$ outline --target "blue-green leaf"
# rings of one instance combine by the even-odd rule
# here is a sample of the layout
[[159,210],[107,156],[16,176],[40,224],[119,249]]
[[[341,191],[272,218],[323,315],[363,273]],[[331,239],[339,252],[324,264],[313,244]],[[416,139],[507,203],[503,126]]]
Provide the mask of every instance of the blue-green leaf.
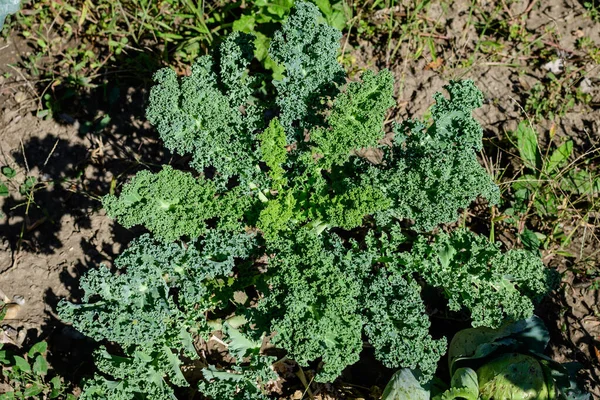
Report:
[[404,400],[408,399],[415,400],[430,400],[430,395],[429,390],[427,390],[419,383],[412,370],[404,368],[395,373],[383,392],[381,400]]

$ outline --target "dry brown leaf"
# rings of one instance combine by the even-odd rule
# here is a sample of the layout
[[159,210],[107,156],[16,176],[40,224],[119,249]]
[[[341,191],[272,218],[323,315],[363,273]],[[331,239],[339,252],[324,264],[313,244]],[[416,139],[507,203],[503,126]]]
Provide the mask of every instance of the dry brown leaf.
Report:
[[442,66],[444,62],[444,60],[440,57],[438,57],[438,58],[431,62],[426,65],[424,69],[427,70],[436,70]]

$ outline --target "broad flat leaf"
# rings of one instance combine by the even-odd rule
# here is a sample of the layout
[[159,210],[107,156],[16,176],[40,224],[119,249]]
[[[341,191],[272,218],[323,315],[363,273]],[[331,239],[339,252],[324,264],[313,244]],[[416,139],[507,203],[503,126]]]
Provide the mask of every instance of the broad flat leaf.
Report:
[[525,174],[515,181],[512,185],[512,190],[517,191],[522,189],[533,190],[538,189],[542,186],[541,183],[542,182],[537,176],[530,174]]
[[44,354],[47,350],[47,342],[43,341],[35,344],[31,347],[28,353],[28,357],[32,357],[31,358],[37,354]]
[[313,0],[314,3],[325,17],[327,23],[331,26],[339,30],[343,30],[346,24],[346,18],[344,4],[346,2],[340,2],[332,6],[330,0]]
[[52,387],[52,389],[49,395],[49,398],[52,399],[56,398],[61,395],[62,383],[59,376],[55,376],[49,382]]
[[0,196],[4,196],[5,197],[9,195],[9,191],[8,187],[4,184],[0,183]]
[[424,389],[410,369],[402,369],[395,373],[386,387],[382,395],[381,400],[403,400],[407,399],[416,400],[430,400],[430,394],[428,390]]
[[526,228],[524,230],[520,235],[521,240],[525,249],[529,250],[530,251],[534,251],[538,250],[541,244],[540,240],[536,234],[536,233]]
[[[9,362],[9,360],[6,355],[7,355],[6,350],[0,350],[0,364],[8,364]],[[0,344],[0,349],[1,347],[1,342]]]
[[455,248],[449,245],[447,245],[443,250],[438,253],[438,256],[441,264],[444,269],[448,269],[450,267],[450,263],[452,259],[453,259],[457,252]]
[[448,356],[449,366],[452,374],[459,367],[458,363],[464,360],[482,359],[491,355],[502,349],[506,350],[515,351],[522,349],[525,351],[542,354],[549,341],[549,333],[542,320],[538,316],[534,316],[528,319],[507,324],[497,329],[493,329],[482,327],[465,329],[458,332],[453,338],[449,347]]
[[21,185],[19,190],[22,195],[26,195],[29,191],[35,184],[38,180],[34,177],[30,176],[31,177],[27,177],[23,184]]
[[541,166],[541,156],[538,147],[537,133],[535,131],[531,126],[528,121],[522,121],[518,126],[514,134],[517,140],[517,146],[521,157],[526,167],[535,170],[539,169]]
[[20,370],[24,372],[31,372],[31,368],[28,362],[22,357],[18,356],[14,356],[15,364],[16,367]]
[[600,178],[592,176],[590,172],[586,170],[580,170],[578,171],[572,170],[563,177],[560,183],[561,190],[575,194],[588,195],[594,195],[600,192]]
[[254,15],[242,15],[240,18],[233,22],[233,31],[240,31],[246,33],[253,33],[255,28],[256,21]]
[[49,367],[47,362],[43,356],[42,355],[38,355],[35,360],[32,368],[34,373],[38,375],[43,376],[47,374],[48,370]]
[[36,382],[29,387],[25,389],[23,393],[26,399],[27,398],[35,396],[36,396],[41,393],[44,389],[44,388],[40,383]]
[[568,159],[571,156],[573,148],[573,141],[567,141],[560,146],[552,153],[545,166],[546,173],[550,174],[563,165]]
[[[479,387],[477,374],[472,368],[459,368],[453,375],[451,381],[451,387],[450,392],[456,392],[453,394],[460,394],[460,398],[464,398],[468,400],[477,400],[479,397]],[[443,395],[441,399],[445,399]],[[447,396],[453,398],[453,397]]]

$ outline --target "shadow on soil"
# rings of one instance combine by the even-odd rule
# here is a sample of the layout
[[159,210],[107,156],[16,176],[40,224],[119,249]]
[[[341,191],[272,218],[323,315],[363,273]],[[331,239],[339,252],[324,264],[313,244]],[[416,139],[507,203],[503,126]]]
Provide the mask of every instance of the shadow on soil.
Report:
[[[6,216],[0,224],[7,252],[12,252],[12,261],[28,254],[59,254],[64,248],[66,238],[81,231],[92,232],[81,236],[79,245],[84,256],[74,261],[74,268],[64,269],[59,274],[60,283],[67,289],[71,301],[78,302],[83,294],[79,286],[80,277],[87,271],[103,263],[111,263],[116,256],[114,248],[122,248],[143,229],[126,230],[117,224],[108,232],[99,232],[94,224],[94,218],[107,218],[98,214],[102,207],[101,198],[138,171],[170,161],[154,130],[146,123],[143,110],[147,99],[147,90],[115,87],[79,97],[70,114],[56,116],[55,121],[76,133],[72,140],[42,132],[23,142],[21,149],[15,149],[10,155],[21,171],[28,171],[27,176],[20,179],[15,178],[1,209]],[[46,318],[39,330],[29,329],[22,351],[39,341],[46,340],[49,345],[48,360],[56,373],[73,386],[79,385],[82,377],[90,377],[94,371],[92,354],[98,344],[63,323],[52,313],[46,311]],[[54,312],[61,297],[51,287],[44,292],[44,301]],[[34,177],[35,184],[24,186],[27,177]],[[49,265],[49,270],[62,268]]]
[[[75,114],[57,116],[57,122],[67,125],[78,124],[78,138],[70,140],[48,134],[41,138],[36,136],[23,143],[22,149],[14,150],[11,155],[21,170],[27,171],[27,176],[15,182],[3,204],[2,211],[6,216],[1,229],[10,242],[11,250],[51,254],[62,247],[61,228],[67,215],[73,217],[74,229],[90,229],[92,216],[102,207],[100,198],[111,190],[113,176],[120,184],[139,170],[161,161],[166,156],[154,130],[144,122],[143,106],[146,102],[146,90],[113,88],[111,98],[98,97],[94,92],[79,101],[80,109],[74,108]],[[118,230],[113,239],[120,244],[124,242],[118,235]],[[26,179],[32,179],[29,186]]]

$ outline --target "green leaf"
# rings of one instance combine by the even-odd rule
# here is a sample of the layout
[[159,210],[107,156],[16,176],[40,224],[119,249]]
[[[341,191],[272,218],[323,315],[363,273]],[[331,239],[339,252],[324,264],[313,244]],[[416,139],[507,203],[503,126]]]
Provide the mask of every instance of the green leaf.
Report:
[[429,391],[423,388],[411,370],[406,368],[398,371],[393,376],[383,392],[381,400],[403,400],[407,399],[416,400],[429,400],[430,396]]
[[1,196],[5,197],[9,195],[9,190],[7,186],[5,184],[1,183],[0,184],[0,196]]
[[7,356],[7,354],[6,350],[0,350],[0,363],[3,364],[8,364],[10,361]]
[[600,192],[600,181],[598,177],[593,177],[589,171],[585,170],[577,170],[571,169],[563,178],[560,183],[561,190],[575,194],[588,195],[594,195]]
[[101,131],[107,127],[110,124],[111,118],[109,115],[105,115],[97,124],[96,127],[96,131]]
[[261,346],[261,341],[253,341],[249,339],[237,329],[232,328],[230,324],[225,321],[224,326],[225,334],[229,337],[228,348],[230,354],[236,358],[239,363],[249,352],[253,353],[257,353]]
[[15,392],[13,391],[8,392],[3,394],[0,394],[0,400],[11,400],[15,399]]
[[552,154],[545,165],[546,173],[549,174],[553,172],[564,164],[572,154],[573,146],[573,141],[569,140],[557,148]]
[[30,176],[31,177],[27,177],[23,184],[20,186],[19,190],[22,195],[26,195],[30,190],[32,188],[33,188],[37,181],[38,180],[34,177]]
[[36,396],[43,392],[44,388],[40,383],[36,382],[35,381],[32,385],[25,389],[23,393],[26,399],[27,398],[35,396]]
[[523,232],[520,235],[521,240],[526,250],[532,251],[536,251],[540,248],[541,244],[540,240],[535,232],[525,228]]
[[450,267],[450,263],[451,261],[454,257],[457,252],[456,249],[449,244],[448,244],[438,252],[438,256],[441,264],[443,268],[447,269]]
[[50,383],[52,387],[56,389],[60,389],[62,385],[62,383],[59,376],[56,376],[52,378],[49,383]]
[[16,171],[12,168],[7,166],[3,166],[1,170],[3,175],[4,175],[9,179],[14,177],[15,175],[16,177]]
[[42,341],[33,345],[30,349],[27,356],[31,358],[37,354],[44,354],[47,350],[47,346],[48,348],[47,342],[43,341]]
[[47,374],[49,366],[46,360],[43,356],[44,355],[38,355],[35,360],[33,366],[33,372],[38,375],[43,376]]
[[165,356],[166,354],[167,361],[171,371],[171,382],[179,386],[186,386],[187,384],[185,377],[181,370],[181,361],[179,357],[175,354],[166,346],[163,349]]
[[52,399],[56,398],[61,395],[62,391],[62,383],[59,376],[55,376],[49,382],[52,387],[52,389],[48,397]]
[[537,176],[530,174],[525,174],[519,178],[512,184],[512,188],[515,192],[522,189],[526,189],[532,191],[541,188],[542,182]]
[[28,362],[22,357],[18,356],[14,356],[15,363],[15,367],[24,372],[31,372],[31,368]]
[[247,33],[251,33],[254,32],[256,21],[254,15],[242,15],[239,19],[233,22],[233,31],[239,31]]
[[472,368],[459,368],[453,375],[451,381],[451,389],[445,393],[442,397],[443,400],[448,400],[458,398],[457,395],[459,395],[461,399],[472,400],[477,400],[479,397],[479,387],[477,374]]
[[518,126],[514,134],[517,140],[517,146],[521,157],[526,167],[533,170],[538,170],[541,166],[541,156],[538,147],[537,133],[535,131],[528,121],[522,121]]

